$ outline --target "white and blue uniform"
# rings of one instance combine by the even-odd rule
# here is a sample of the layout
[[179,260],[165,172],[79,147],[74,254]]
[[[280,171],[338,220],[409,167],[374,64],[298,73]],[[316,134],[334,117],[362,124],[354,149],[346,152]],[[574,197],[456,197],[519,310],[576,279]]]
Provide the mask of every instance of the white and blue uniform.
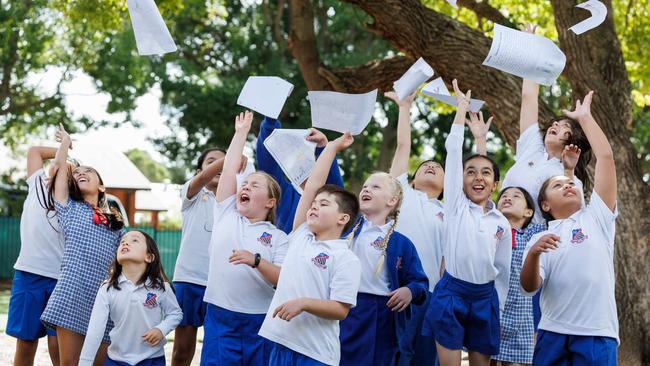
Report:
[[432,292],[439,279],[444,237],[444,208],[442,202],[436,198],[429,198],[426,193],[416,190],[409,184],[407,174],[405,173],[397,178],[403,190],[403,195],[399,219],[395,229],[410,239],[415,247],[429,282],[429,293],[425,302],[420,305],[412,304],[411,309],[411,317],[407,321],[404,329],[398,329],[399,354],[398,365],[403,366],[414,364],[419,365],[434,365],[437,355],[436,348],[431,346],[434,342],[433,337],[421,335],[424,318]]
[[[163,288],[151,288],[151,281],[135,285],[122,274],[118,280],[119,290],[105,282],[98,290],[80,357],[79,366],[92,366],[96,354],[104,335],[109,317],[113,320],[115,325],[110,332],[111,343],[108,349],[108,357],[107,364],[119,364],[138,365],[145,361],[152,365],[165,365],[164,348],[166,341],[165,336],[171,332],[179,323],[183,316],[172,289],[167,282]],[[154,347],[143,341],[142,335],[154,328],[159,329],[163,335],[162,340]]]
[[436,342],[447,348],[456,350],[464,348],[487,355],[496,355],[499,351],[499,309],[503,309],[507,293],[511,259],[511,227],[507,219],[496,209],[496,205],[491,201],[487,202],[487,212],[480,206],[468,199],[463,190],[463,177],[462,146],[464,138],[464,129],[462,125],[453,124],[445,145],[447,150],[444,190],[445,194],[444,217],[447,225],[443,251],[445,260],[445,274],[435,287],[423,328],[423,334],[435,336]]
[[208,281],[204,299],[208,304],[205,323],[204,345],[201,356],[201,365],[260,364],[267,364],[271,345],[257,335],[274,294],[274,286],[264,278],[258,270],[242,264],[236,265],[228,262],[233,250],[246,250],[252,253],[259,253],[263,259],[278,266],[282,264],[288,248],[288,240],[286,234],[267,221],[252,223],[238,212],[236,206],[236,194],[221,202],[217,202],[214,207],[214,223],[210,246],[210,259]]
[[48,177],[42,168],[33,173],[27,180],[28,193],[23,205],[20,226],[21,247],[19,256],[14,266],[15,271],[12,285],[6,333],[11,336],[24,340],[35,340],[46,335],[55,336],[56,332],[52,329],[46,328],[40,321],[41,314],[45,308],[59,276],[64,247],[64,242],[59,225],[58,219],[54,212],[48,212],[45,201],[48,195]]
[[612,212],[594,190],[588,205],[565,219],[549,221],[548,230],[533,236],[528,243],[524,258],[540,237],[546,234],[554,234],[560,237],[559,247],[554,250],[540,254],[540,274],[542,285],[540,305],[542,313],[533,361],[534,365],[567,365],[570,359],[584,359],[584,364],[599,365],[616,365],[617,359],[616,350],[619,339],[619,333],[615,296],[614,247],[616,210]]
[[322,318],[307,312],[303,312],[288,322],[273,316],[274,309],[286,302],[302,297],[325,300],[332,300],[355,306],[359,287],[361,270],[359,260],[348,247],[348,241],[343,239],[318,241],[309,229],[308,224],[304,223],[289,236],[290,247],[282,267],[276,292],[271,303],[259,333],[263,337],[275,343],[272,353],[270,365],[274,366],[297,365],[339,365],[341,354],[341,347],[339,339],[339,321]]
[[[515,163],[507,172],[502,183],[502,187],[520,187],[525,189],[532,197],[535,203],[535,212],[532,223],[539,224],[545,224],[540,208],[537,205],[537,200],[542,184],[548,179],[554,176],[564,175],[564,168],[560,159],[556,158],[550,158],[545,147],[538,123],[534,123],[523,132],[517,142],[516,148]],[[577,177],[574,177],[574,183],[582,190],[583,184]]]

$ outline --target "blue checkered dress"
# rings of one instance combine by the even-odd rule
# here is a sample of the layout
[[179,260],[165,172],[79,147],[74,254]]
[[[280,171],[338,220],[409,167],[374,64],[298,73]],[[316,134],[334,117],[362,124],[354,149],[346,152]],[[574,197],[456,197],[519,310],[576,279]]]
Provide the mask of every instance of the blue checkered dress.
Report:
[[523,254],[529,239],[535,234],[545,230],[545,226],[538,224],[530,224],[524,230],[513,229],[513,238],[515,245],[512,251],[512,256],[508,291],[504,310],[501,316],[501,330],[500,353],[492,358],[501,361],[515,363],[532,364],[534,346],[533,342],[534,336],[534,327],[532,298],[523,296],[520,292],[520,275],[523,263]]
[[[86,333],[97,292],[103,281],[107,279],[110,266],[116,255],[116,252],[123,230],[116,231],[110,229],[105,225],[93,223],[93,209],[89,204],[69,199],[65,207],[55,201],[55,206],[61,229],[65,237],[65,247],[62,260],[60,277],[44,311],[41,316],[41,321],[47,326],[53,328],[58,326],[83,335]],[[104,336],[104,342],[109,342],[108,333],[112,327],[110,321]]]

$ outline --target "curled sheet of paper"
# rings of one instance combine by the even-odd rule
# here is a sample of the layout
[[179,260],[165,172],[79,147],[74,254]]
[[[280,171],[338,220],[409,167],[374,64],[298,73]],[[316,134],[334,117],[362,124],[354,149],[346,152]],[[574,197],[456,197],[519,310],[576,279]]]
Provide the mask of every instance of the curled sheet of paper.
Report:
[[157,55],[176,51],[177,49],[168,29],[164,22],[156,5],[154,0],[127,0],[127,5],[136,40],[137,49],[140,55]]
[[579,35],[598,26],[603,23],[606,18],[607,14],[607,7],[601,2],[597,0],[589,0],[589,1],[576,5],[576,7],[581,8],[587,10],[591,13],[591,17],[584,20],[573,26],[568,29],[572,31],[576,34]]
[[[421,92],[424,94],[451,106],[457,106],[457,100],[455,96],[451,96],[448,89],[445,84],[443,79],[440,77],[425,85]],[[481,100],[470,98],[469,110],[476,113],[480,110],[485,102]]]
[[458,0],[446,0],[447,4],[448,3],[453,7],[457,9],[458,8],[457,1]]
[[243,106],[261,114],[272,118],[277,119],[288,97],[292,91],[294,86],[290,83],[278,77],[272,76],[250,76],[247,80],[237,100],[237,104]]
[[420,58],[405,72],[402,77],[393,83],[393,87],[400,101],[412,93],[423,83],[433,76],[434,72],[430,65],[428,65],[424,59]]
[[364,94],[350,94],[326,91],[308,91],[308,97],[311,108],[312,127],[321,128],[344,133],[349,131],[352,135],[358,135],[363,131],[370,121],[374,112],[378,89],[372,91]]
[[279,165],[293,186],[299,188],[302,183],[308,178],[315,164],[315,155],[316,143],[308,141],[304,138],[309,135],[309,130],[303,129],[276,129],[264,140],[264,145]]
[[544,37],[527,33],[495,24],[493,41],[489,53],[484,61],[483,65],[492,67],[505,72],[548,86],[552,85],[564,69],[566,61],[566,56],[552,41]]

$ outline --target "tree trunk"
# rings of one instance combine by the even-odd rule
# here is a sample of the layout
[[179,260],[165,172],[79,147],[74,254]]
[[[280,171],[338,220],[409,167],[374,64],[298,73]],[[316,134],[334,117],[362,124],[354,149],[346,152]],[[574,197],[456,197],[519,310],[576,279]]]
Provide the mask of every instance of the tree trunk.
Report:
[[[563,74],[573,86],[575,97],[582,97],[591,89],[597,90],[592,109],[594,116],[610,139],[616,158],[619,186],[617,235],[616,240],[617,299],[621,332],[620,361],[622,365],[650,364],[650,272],[646,269],[650,261],[650,199],[650,188],[643,182],[639,162],[630,140],[630,132],[626,127],[632,126],[630,86],[621,51],[611,17],[611,3],[605,1],[610,9],[607,21],[598,28],[580,36],[567,32],[567,28],[583,18],[584,14],[574,15],[575,0],[552,0],[561,46],[567,56],[567,66]],[[495,126],[512,147],[519,134],[518,123],[520,102],[521,79],[492,68],[480,66],[488,52],[492,41],[480,32],[444,15],[425,7],[418,0],[346,0],[362,9],[374,19],[368,28],[388,41],[411,60],[422,56],[448,82],[457,77],[462,90],[471,89],[476,97],[485,100],[488,108],[495,116]],[[390,85],[402,73],[392,72],[371,74],[365,79],[349,72],[355,68],[345,70],[319,71],[319,75],[325,75],[342,87],[369,85]],[[545,103],[540,102],[540,121],[552,115],[551,110]],[[391,66],[408,63],[398,58],[381,62],[391,71]],[[366,70],[371,66],[363,65],[358,71]]]

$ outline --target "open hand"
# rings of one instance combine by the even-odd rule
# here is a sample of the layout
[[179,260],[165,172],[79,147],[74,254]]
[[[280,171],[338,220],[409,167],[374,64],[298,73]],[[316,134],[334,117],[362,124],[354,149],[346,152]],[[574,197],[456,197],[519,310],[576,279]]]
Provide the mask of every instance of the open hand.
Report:
[[306,140],[317,144],[317,147],[324,147],[328,144],[328,140],[324,133],[315,128],[310,128],[309,130],[310,132],[308,136],[306,136]]
[[456,95],[457,101],[457,110],[460,110],[465,111],[468,109],[471,97],[471,90],[468,90],[467,93],[462,93],[458,86],[456,78],[452,81],[452,85]]
[[394,101],[401,108],[410,108],[410,107],[416,96],[417,92],[413,92],[413,93],[405,97],[404,100],[400,101],[398,97],[396,92],[392,91],[384,93],[384,96]]
[[476,112],[470,112],[470,119],[465,121],[469,127],[471,132],[475,139],[481,138],[485,138],[492,122],[493,116],[489,117],[486,123],[482,112],[474,113]]
[[336,139],[330,142],[335,148],[337,152],[339,152],[351,146],[354,141],[354,138],[349,131],[345,133]]
[[521,27],[520,29],[524,32],[532,34],[535,34],[536,30],[538,27],[538,25],[535,25],[531,23],[527,23],[526,25]]
[[393,291],[388,294],[390,297],[386,305],[393,311],[397,311],[400,312],[406,309],[410,304],[412,300],[412,295],[411,290],[407,287],[401,287]]
[[565,170],[574,170],[579,160],[581,152],[581,149],[577,146],[573,144],[569,144],[571,145],[566,145],[562,153],[562,160],[563,166]]
[[68,144],[68,148],[72,150],[72,144],[70,136],[65,130],[64,126],[60,123],[59,125],[59,129],[56,131],[55,136],[56,141],[62,144]]
[[161,330],[157,328],[153,328],[148,331],[142,336],[143,340],[148,343],[152,347],[157,345],[163,338],[163,334]]
[[591,112],[590,108],[594,92],[595,91],[590,91],[584,98],[582,102],[578,99],[576,102],[576,106],[574,111],[570,111],[565,109],[563,110],[563,114],[570,118],[575,120],[579,122],[586,117],[591,116]]
[[235,123],[235,131],[238,132],[242,131],[243,132],[247,132],[250,130],[252,123],[253,117],[253,113],[249,111],[245,111],[236,116]]

